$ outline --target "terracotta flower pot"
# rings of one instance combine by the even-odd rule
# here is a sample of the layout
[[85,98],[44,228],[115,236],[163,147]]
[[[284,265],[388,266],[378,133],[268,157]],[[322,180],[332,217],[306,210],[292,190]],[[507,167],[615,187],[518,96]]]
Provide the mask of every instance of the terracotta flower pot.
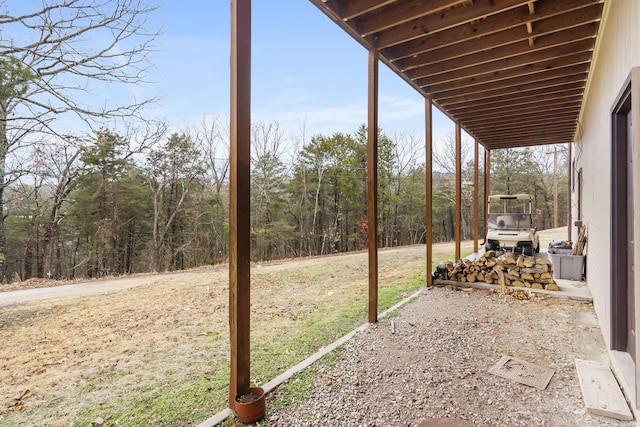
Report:
[[249,423],[257,421],[264,417],[266,410],[264,389],[260,387],[250,387],[241,395],[235,397],[235,409],[238,420],[244,423]]

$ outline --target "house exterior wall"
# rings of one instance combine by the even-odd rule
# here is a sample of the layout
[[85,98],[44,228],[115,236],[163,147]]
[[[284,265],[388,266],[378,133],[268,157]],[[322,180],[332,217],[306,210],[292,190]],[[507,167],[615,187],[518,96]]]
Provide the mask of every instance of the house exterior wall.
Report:
[[[582,169],[583,184],[582,193],[582,219],[588,229],[588,242],[586,263],[588,284],[594,299],[594,305],[608,349],[611,343],[611,281],[610,277],[611,263],[611,196],[611,118],[613,106],[631,74],[634,67],[640,67],[640,0],[606,0],[600,32],[580,123],[573,150],[573,178],[577,180],[578,171]],[[634,136],[638,135],[640,121],[636,120],[640,113],[640,103],[634,95],[639,92],[635,81],[632,96],[634,116]],[[636,284],[636,326],[640,317],[638,278],[640,245],[635,244]],[[639,242],[640,228],[640,196],[628,195],[635,198],[636,211],[634,222],[635,240]],[[639,194],[640,162],[634,161],[635,194]],[[577,219],[577,189],[575,185],[572,195],[572,222]],[[634,159],[640,152],[640,138],[634,137]],[[577,236],[575,227],[573,233],[574,242]],[[637,68],[634,75],[640,75]]]

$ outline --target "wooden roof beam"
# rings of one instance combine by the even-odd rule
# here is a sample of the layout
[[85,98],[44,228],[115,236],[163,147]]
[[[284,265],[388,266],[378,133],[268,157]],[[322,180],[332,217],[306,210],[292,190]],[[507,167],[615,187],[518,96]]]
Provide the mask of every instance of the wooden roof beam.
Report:
[[[459,87],[453,83],[446,86],[441,86],[441,90],[437,92],[431,92],[432,95],[441,100],[463,95],[474,96],[477,94],[486,93],[498,89],[506,89],[522,85],[530,84],[531,80],[531,73],[505,80],[499,80],[486,83],[480,83],[463,87]],[[562,68],[548,70],[538,73],[535,80],[540,83],[564,77],[584,75],[586,76],[589,71],[589,64],[580,64]]]
[[[524,127],[520,126],[524,120],[520,119],[519,121],[515,122],[505,122],[504,126],[500,127],[496,126],[489,127],[485,126],[466,126],[471,130],[477,135],[486,135],[492,132],[496,132],[505,133],[505,129],[511,129],[516,130],[525,129]],[[532,120],[530,124],[533,126],[537,126],[544,129],[547,124],[556,118],[546,116],[544,117],[541,116],[538,120]],[[567,116],[567,118],[562,120],[563,123],[570,124],[575,124],[575,116],[571,114],[571,117]]]
[[497,119],[505,123],[509,123],[518,122],[531,119],[533,116],[548,119],[552,119],[560,115],[567,113],[576,113],[580,111],[581,103],[576,101],[550,105],[545,108],[539,106],[525,110],[506,110],[493,113],[490,115],[479,114],[464,116],[459,116],[462,121],[464,119],[465,126],[472,127],[483,126],[487,123],[491,123]]
[[[532,21],[527,21],[526,26],[526,27],[528,34],[533,35],[528,39],[529,45],[531,48],[534,44],[533,27],[533,25]],[[535,9],[533,1],[529,3],[528,2],[529,15],[534,17],[535,13]]]
[[493,151],[493,149],[510,148],[518,148],[545,145],[550,145],[571,142],[572,136],[567,132],[563,132],[561,133],[556,133],[552,135],[519,139],[517,138],[510,138],[503,140],[492,140],[490,136],[486,140],[490,143],[482,143]]
[[[581,69],[588,70],[590,65],[590,52],[586,51],[575,54],[561,57],[550,60],[510,69],[491,72],[480,75],[437,84],[427,85],[421,85],[420,88],[432,94],[444,93],[457,90],[464,92],[469,88],[478,87],[483,87],[486,85],[503,85],[507,82],[514,79],[524,79],[528,80],[530,76],[537,75],[536,78],[540,75],[546,73],[555,73],[566,68],[579,67]],[[427,79],[419,79],[416,83],[426,80]]]
[[528,96],[516,97],[512,97],[506,96],[493,98],[490,102],[476,101],[458,105],[448,108],[446,104],[442,104],[446,108],[456,117],[457,112],[469,110],[488,111],[494,109],[499,109],[507,107],[511,108],[525,106],[534,101],[539,101],[546,100],[550,102],[582,94],[584,90],[584,84],[573,84],[565,88],[561,88],[547,93],[529,94]]
[[436,15],[429,15],[403,23],[394,27],[392,31],[384,31],[377,34],[378,46],[380,49],[392,46],[430,34],[476,21],[501,12],[527,4],[529,0],[504,0],[497,2],[494,0],[476,0],[473,7],[459,8],[448,10]]
[[532,121],[525,124],[521,121],[520,125],[502,126],[496,126],[489,128],[478,129],[477,127],[472,127],[475,134],[482,135],[485,137],[493,133],[507,137],[535,131],[546,132],[550,130],[554,130],[563,129],[575,125],[575,119],[572,117],[561,118],[554,121],[547,120],[543,122],[539,121]]
[[[340,3],[340,14],[344,21],[349,21],[362,15],[373,12],[395,2],[395,0],[359,0],[361,1],[345,2]],[[322,1],[326,2],[328,1],[324,0]]]
[[488,63],[494,63],[517,56],[524,55],[528,56],[548,50],[553,50],[562,46],[580,41],[589,40],[593,46],[598,28],[598,23],[591,23],[586,25],[569,30],[554,33],[544,36],[538,38],[536,46],[530,47],[524,42],[518,42],[488,50],[477,52],[473,52],[467,55],[452,59],[432,63],[426,62],[425,58],[419,63],[413,63],[407,68],[402,70],[414,74],[410,69],[415,68],[420,74],[429,75],[433,75],[455,71],[461,69],[481,66]]
[[431,69],[425,69],[419,68],[409,73],[409,77],[413,80],[421,79],[422,86],[456,81],[462,79],[477,77],[490,73],[499,73],[511,69],[522,67],[529,67],[534,64],[548,61],[582,52],[592,51],[594,46],[594,39],[586,39],[580,41],[564,45],[552,50],[544,50],[532,53],[527,52],[498,60],[477,65],[441,72],[436,72]]
[[481,144],[486,147],[492,150],[497,149],[504,149],[517,147],[520,148],[554,144],[571,142],[571,138],[567,139],[565,135],[562,135],[551,138],[547,138],[523,141],[524,143],[514,144],[513,140],[505,141],[490,141],[488,142],[482,141]]
[[[565,18],[561,15],[542,22],[536,26],[536,30],[533,34],[529,33],[521,26],[498,32],[472,40],[468,40],[424,53],[418,54],[411,57],[399,60],[393,63],[401,70],[409,70],[416,67],[464,57],[471,54],[492,51],[498,48],[503,47],[530,40],[533,37],[541,37],[561,32],[565,32],[573,28],[577,28],[584,27],[588,25],[594,25],[597,21],[595,20],[574,26],[568,28]],[[593,17],[597,17],[598,8],[593,8]],[[583,30],[587,32],[593,27]],[[573,37],[580,38],[576,33]],[[530,48],[534,45],[529,44]]]
[[472,94],[467,94],[444,98],[438,97],[442,105],[451,106],[476,101],[491,102],[494,98],[515,96],[520,97],[530,96],[537,93],[544,93],[558,89],[566,89],[570,87],[585,87],[587,79],[587,73],[570,75],[547,80],[538,80],[531,83],[502,87]]
[[503,129],[498,129],[487,131],[475,132],[483,138],[490,138],[496,140],[522,137],[523,138],[532,137],[530,138],[545,137],[552,133],[560,133],[574,129],[576,125],[575,121],[563,120],[564,121],[544,126],[522,126],[517,128]]
[[360,23],[357,17],[352,25],[357,28],[363,38],[395,27],[420,18],[438,13],[467,2],[467,0],[431,0],[427,2],[423,0],[409,0],[404,2],[401,7],[397,4],[389,8],[381,8],[376,10],[372,13],[366,15],[366,19],[362,19]]
[[[564,104],[574,102],[582,97],[582,93],[578,88],[577,90],[567,91],[563,93],[558,93],[543,95],[534,98],[530,98],[519,100],[505,100],[502,105],[500,103],[496,103],[482,107],[482,104],[478,104],[473,108],[450,109],[451,116],[457,119],[458,117],[485,118],[488,120],[491,115],[498,115],[492,120],[499,120],[500,113],[507,113],[511,110],[529,108],[531,104],[535,103],[539,107],[544,108],[544,101],[547,105],[556,104]],[[538,110],[532,109],[533,113]]]
[[514,145],[523,141],[527,141],[530,143],[546,141],[548,143],[555,141],[554,143],[568,142],[568,139],[571,140],[571,135],[576,126],[574,125],[561,127],[562,128],[547,129],[536,132],[522,132],[510,135],[499,134],[491,135],[493,134],[479,135],[482,140],[488,140],[495,144],[503,142],[510,142]]
[[[490,114],[485,115],[480,112],[474,116],[465,124],[465,128],[478,131],[495,127],[506,126],[520,126],[529,122],[529,121],[536,120],[538,116],[547,119],[551,122],[559,120],[565,117],[572,117],[572,120],[577,120],[576,112],[579,112],[580,106],[575,104],[570,106],[564,105],[563,107],[559,106],[550,107],[548,112],[543,108],[538,108],[533,110],[529,110],[529,115],[518,112],[510,115],[509,111],[506,107],[502,110],[495,110],[490,112]],[[518,108],[512,107],[513,110]],[[505,114],[497,114],[501,112]]]
[[[393,62],[408,57],[448,47],[456,44],[475,40],[496,33],[519,27],[532,19],[527,10],[520,8],[514,8],[470,23],[427,35],[389,48],[383,49],[381,53]],[[584,1],[572,0],[559,2],[555,0],[538,0],[537,7],[537,13],[535,17],[536,31],[551,32],[544,27],[553,27],[559,19],[564,27],[570,28],[588,22],[595,22],[600,20],[602,9],[602,5],[599,0],[592,0],[586,5]],[[552,21],[548,18],[557,18]],[[539,24],[543,28],[538,28]]]
[[542,145],[563,143],[572,142],[574,128],[570,129],[568,128],[561,132],[554,132],[553,134],[531,135],[527,136],[519,135],[517,139],[512,137],[500,138],[489,136],[485,138],[478,138],[484,141],[489,141],[484,143],[492,149],[499,148],[506,148],[523,147],[537,145]]

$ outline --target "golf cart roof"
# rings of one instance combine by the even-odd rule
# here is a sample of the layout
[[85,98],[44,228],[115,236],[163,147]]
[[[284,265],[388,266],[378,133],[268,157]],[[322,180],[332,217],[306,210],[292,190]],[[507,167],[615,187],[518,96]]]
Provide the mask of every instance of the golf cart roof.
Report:
[[489,201],[506,200],[532,200],[532,196],[528,194],[515,194],[511,195],[493,195],[489,196]]

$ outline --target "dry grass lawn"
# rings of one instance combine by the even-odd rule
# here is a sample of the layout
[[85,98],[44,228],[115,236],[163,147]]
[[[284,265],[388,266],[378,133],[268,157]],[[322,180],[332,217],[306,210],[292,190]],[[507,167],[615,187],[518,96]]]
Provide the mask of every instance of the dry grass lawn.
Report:
[[[98,417],[113,425],[194,425],[226,407],[228,376],[228,271],[225,265],[211,269],[160,275],[150,283],[121,291],[110,291],[106,281],[104,294],[48,300],[0,308],[0,426],[53,426],[88,425]],[[367,272],[367,254],[363,252],[258,265],[252,267],[252,315],[253,383],[260,384],[266,382],[366,320]],[[379,276],[382,308],[389,307],[424,284],[424,246],[413,246],[379,251]],[[434,261],[441,261],[452,256],[453,244],[434,245]],[[471,253],[472,242],[463,242],[463,253]],[[551,239],[564,237],[556,232]],[[546,248],[548,238],[540,245]]]

